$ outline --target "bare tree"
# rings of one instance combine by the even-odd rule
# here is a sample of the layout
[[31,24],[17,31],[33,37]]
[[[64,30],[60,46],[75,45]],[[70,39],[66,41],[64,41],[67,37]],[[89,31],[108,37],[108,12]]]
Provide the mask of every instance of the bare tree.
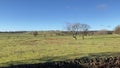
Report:
[[75,40],[77,40],[77,36],[79,32],[80,28],[80,23],[76,23],[72,24],[68,23],[70,24],[67,24],[67,30],[72,33],[72,35]]
[[84,36],[87,35],[88,31],[88,30],[90,27],[90,26],[86,24],[74,23],[72,24],[68,24],[67,26],[67,30],[71,32],[74,39],[77,40],[77,36],[79,33],[80,31],[82,35],[82,37],[83,41],[84,40]]
[[80,24],[80,29],[82,36],[83,41],[84,40],[84,36],[88,34],[88,29],[89,31],[90,26],[86,24]]
[[114,33],[116,34],[120,34],[120,25],[119,25],[115,27]]

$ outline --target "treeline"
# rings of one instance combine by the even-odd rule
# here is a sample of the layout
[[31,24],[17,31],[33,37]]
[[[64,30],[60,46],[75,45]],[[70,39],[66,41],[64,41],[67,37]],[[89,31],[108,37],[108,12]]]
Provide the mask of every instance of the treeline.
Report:
[[99,30],[94,31],[88,30],[90,26],[86,24],[73,23],[75,24],[70,24],[66,26],[67,30],[63,31],[58,30],[44,31],[5,31],[7,32],[3,31],[5,32],[0,32],[1,33],[8,33],[13,34],[20,33],[25,34],[23,33],[28,34],[30,34],[36,37],[39,35],[40,36],[45,36],[43,37],[50,36],[69,36],[69,35],[73,36],[73,38],[77,39],[76,35],[77,37],[79,35],[80,37],[80,34],[82,38],[82,35],[84,40],[84,36],[88,36],[101,35],[116,34],[120,34],[120,25],[116,26],[112,31],[109,31],[105,29]]
[[[56,36],[61,36],[72,35],[72,32],[66,31],[16,31],[12,32],[0,32],[1,33],[9,33],[13,34],[20,33],[25,33],[37,35],[43,35]],[[99,35],[112,34],[115,32],[113,31],[109,31],[105,30],[107,31],[103,30],[99,30],[101,31],[88,31],[86,35]],[[81,34],[80,32],[79,34]]]
[[[44,32],[45,34],[56,34],[56,35],[71,35],[71,33],[67,31],[37,31],[39,34],[43,34]],[[0,32],[0,33],[32,33],[32,32],[36,32],[36,31],[15,31],[13,32],[13,31],[9,31],[9,32]],[[101,30],[100,31],[88,31],[88,34],[93,34],[94,35],[95,33],[100,32],[101,33]],[[106,34],[112,34],[114,31],[104,31],[107,32]],[[102,32],[102,33],[104,33]]]
[[115,34],[120,34],[120,25],[116,26],[112,31],[110,31],[106,29],[98,30],[94,31],[93,29],[93,31],[88,29],[92,28],[89,26],[91,25],[86,24],[76,23],[70,23],[66,25],[66,29],[63,31],[57,30],[43,31],[6,31],[2,32],[2,30],[0,33],[9,33],[13,34],[20,33],[24,33],[31,34],[36,37],[37,35],[48,36],[59,36],[72,35],[74,39],[75,38],[77,37],[75,36],[81,35],[84,39],[84,36],[99,35]]
[[29,31],[6,31],[2,32],[2,30],[0,33],[25,33]]

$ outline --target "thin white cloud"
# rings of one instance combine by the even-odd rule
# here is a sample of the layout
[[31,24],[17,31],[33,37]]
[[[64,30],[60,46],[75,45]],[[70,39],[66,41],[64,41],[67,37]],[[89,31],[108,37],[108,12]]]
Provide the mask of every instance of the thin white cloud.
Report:
[[97,9],[102,10],[106,10],[108,7],[108,5],[106,4],[100,4],[96,6]]

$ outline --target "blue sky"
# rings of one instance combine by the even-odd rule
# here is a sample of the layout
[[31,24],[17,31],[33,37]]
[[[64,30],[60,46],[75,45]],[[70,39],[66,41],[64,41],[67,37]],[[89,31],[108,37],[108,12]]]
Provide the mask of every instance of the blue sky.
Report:
[[113,30],[115,26],[120,25],[120,0],[0,0],[0,31],[19,31],[44,30],[64,30],[65,28],[66,23],[77,23],[75,22],[83,23],[87,24],[91,26],[91,30],[97,30],[104,29]]

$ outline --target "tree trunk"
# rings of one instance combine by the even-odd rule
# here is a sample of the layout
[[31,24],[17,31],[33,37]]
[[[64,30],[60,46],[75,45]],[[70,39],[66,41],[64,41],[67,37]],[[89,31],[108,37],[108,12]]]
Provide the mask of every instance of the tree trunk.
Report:
[[73,34],[73,37],[76,41],[77,39],[77,37],[75,36],[78,36]]
[[84,34],[82,34],[82,40],[84,40]]

